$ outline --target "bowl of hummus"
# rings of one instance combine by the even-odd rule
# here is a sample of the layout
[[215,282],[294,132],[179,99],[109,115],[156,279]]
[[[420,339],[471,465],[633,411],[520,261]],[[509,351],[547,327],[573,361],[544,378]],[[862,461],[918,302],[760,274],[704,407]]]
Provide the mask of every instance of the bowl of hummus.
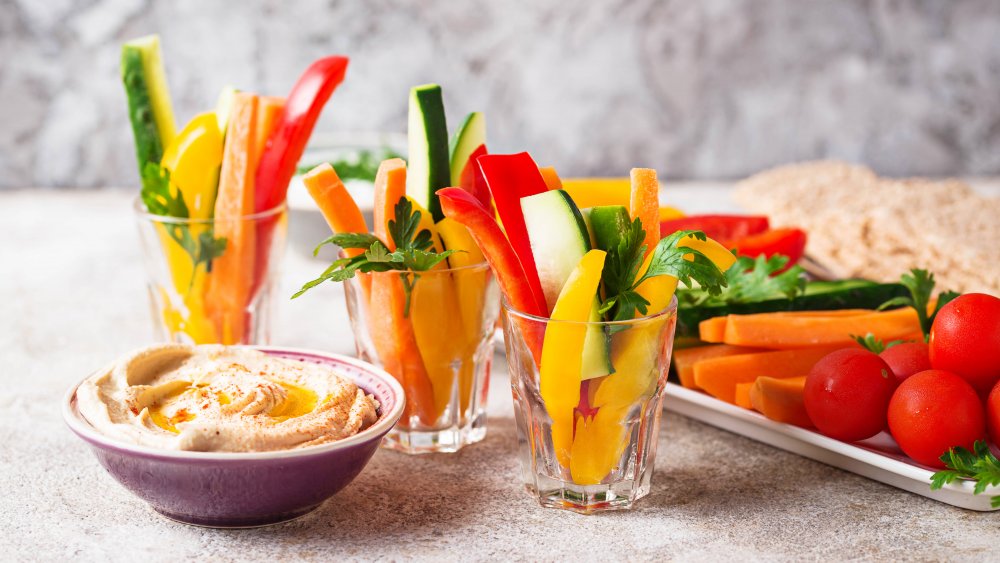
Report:
[[404,392],[397,381],[382,370],[356,359],[314,351],[266,347],[195,346],[166,344],[139,349],[95,372],[70,389],[63,402],[63,415],[70,429],[89,444],[102,466],[120,483],[166,517],[186,523],[217,527],[250,527],[286,521],[308,513],[346,486],[360,473],[403,412]]

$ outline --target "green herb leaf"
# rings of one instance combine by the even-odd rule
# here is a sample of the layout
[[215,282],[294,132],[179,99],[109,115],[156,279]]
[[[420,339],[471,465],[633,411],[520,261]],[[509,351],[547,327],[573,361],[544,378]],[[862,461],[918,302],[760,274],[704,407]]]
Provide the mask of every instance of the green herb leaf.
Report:
[[675,232],[660,240],[655,249],[648,269],[636,283],[636,287],[647,279],[662,275],[672,275],[689,287],[695,282],[710,295],[719,295],[728,284],[725,274],[706,256],[702,252],[686,246],[678,246],[683,238],[690,236],[703,242],[708,239],[702,231],[682,230]]
[[376,242],[380,242],[378,238],[369,233],[337,233],[320,242],[314,249],[313,255],[316,256],[324,245],[333,244],[338,246],[343,249],[368,249]]
[[[147,162],[142,171],[142,187],[140,196],[148,212],[155,215],[166,216],[182,219],[190,218],[190,213],[180,188],[175,186],[172,190],[169,170],[154,162]],[[227,246],[227,239],[224,237],[214,238],[214,229],[210,226],[198,234],[197,239],[192,236],[188,225],[184,224],[163,222],[161,224],[169,236],[179,244],[190,257],[195,272],[203,263],[207,272],[211,272],[212,261],[222,256]],[[195,276],[192,274],[189,289],[193,286]]]
[[899,339],[888,342],[887,343],[876,337],[871,333],[867,333],[864,337],[855,335],[850,335],[850,337],[867,350],[876,354],[880,354],[884,351],[907,341]]
[[[402,158],[400,155],[388,147],[379,149],[360,149],[355,158],[344,158],[330,162],[341,181],[358,180],[374,182],[377,173],[378,167],[382,161],[394,158]],[[308,166],[301,166],[297,167],[297,173],[303,174],[315,167],[318,163]]]
[[937,304],[934,311],[928,315],[928,308],[935,285],[934,275],[926,270],[914,268],[909,273],[901,275],[901,282],[908,290],[911,296],[894,298],[882,304],[878,310],[899,306],[908,306],[915,309],[925,340],[929,338],[930,331],[937,313],[945,305],[960,294],[950,291],[946,291],[939,294]]
[[397,249],[391,252],[385,242],[370,233],[345,233],[332,235],[317,246],[316,251],[326,244],[336,244],[344,248],[366,249],[364,253],[354,257],[337,260],[319,277],[306,283],[292,298],[298,297],[310,289],[326,281],[339,282],[351,278],[357,273],[384,272],[392,270],[399,270],[406,299],[404,315],[408,317],[412,292],[421,275],[416,273],[431,270],[459,250],[433,251],[433,236],[428,229],[418,230],[422,213],[414,210],[410,201],[403,197],[394,206],[394,218],[387,223],[389,233]]
[[[638,314],[643,315],[648,314],[649,301],[635,291],[644,280],[661,275],[673,275],[690,287],[693,279],[708,293],[717,294],[728,283],[724,275],[712,261],[699,251],[685,246],[678,246],[680,239],[689,235],[704,241],[706,237],[701,231],[679,231],[661,240],[655,249],[648,270],[639,277],[646,250],[644,242],[645,232],[639,219],[635,219],[627,228],[616,247],[608,249],[602,276],[605,299],[601,303],[599,310],[606,320],[615,321],[632,319]],[[693,260],[685,259],[688,254]]]
[[[987,488],[1000,486],[1000,461],[991,451],[986,441],[980,440],[974,443],[973,452],[961,447],[952,448],[940,457],[941,461],[945,463],[947,469],[934,473],[931,478],[931,490],[937,490],[958,479],[967,479],[975,481],[974,494],[983,494]],[[995,507],[1000,506],[1000,495],[991,497],[991,506]]]
[[806,286],[805,270],[798,266],[794,266],[777,275],[788,263],[788,256],[774,255],[769,258],[762,254],[755,259],[747,257],[739,257],[736,261],[725,273],[727,285],[718,295],[713,296],[700,289],[684,290],[678,298],[693,306],[713,306],[751,303],[783,297],[791,300],[803,294]]

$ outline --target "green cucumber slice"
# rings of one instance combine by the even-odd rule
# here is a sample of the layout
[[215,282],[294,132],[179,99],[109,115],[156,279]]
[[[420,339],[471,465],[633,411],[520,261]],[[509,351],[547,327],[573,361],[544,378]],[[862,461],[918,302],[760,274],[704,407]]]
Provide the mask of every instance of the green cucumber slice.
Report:
[[147,163],[160,163],[164,149],[163,142],[156,126],[145,69],[142,60],[142,51],[127,44],[122,48],[121,59],[121,72],[128,103],[129,116],[133,132],[138,167],[141,176]]
[[608,251],[612,248],[616,247],[632,223],[627,209],[623,206],[599,206],[591,208],[589,216],[596,247],[602,250]]
[[434,84],[413,87],[410,92],[408,116],[408,147],[407,194],[430,212],[435,222],[443,218],[439,200],[436,195],[437,190],[447,187],[451,184],[451,177],[447,127],[443,104],[441,86]]
[[486,124],[484,115],[480,112],[473,112],[467,116],[451,140],[450,149],[450,173],[452,186],[458,186],[460,182],[462,173],[472,153],[480,146],[486,144]]
[[[567,193],[562,190],[552,190],[521,199],[521,205],[528,236],[539,277],[547,303],[555,304],[563,287],[580,260],[591,248],[590,235],[581,212]],[[607,375],[614,372],[610,356],[610,335],[602,326],[597,324],[588,326],[584,343],[581,379],[586,380]],[[597,323],[602,320],[599,310],[600,297],[595,295],[589,321]]]

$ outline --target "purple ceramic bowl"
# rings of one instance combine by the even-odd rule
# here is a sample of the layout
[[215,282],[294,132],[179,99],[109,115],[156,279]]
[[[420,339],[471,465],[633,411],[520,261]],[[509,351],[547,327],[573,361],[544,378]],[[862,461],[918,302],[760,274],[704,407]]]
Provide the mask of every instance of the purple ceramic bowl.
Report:
[[76,391],[82,381],[69,390],[63,402],[63,416],[71,430],[90,445],[101,465],[124,486],[164,516],[184,523],[214,527],[254,527],[286,521],[308,513],[346,486],[360,473],[377,449],[383,437],[398,421],[404,408],[404,391],[396,380],[385,372],[357,359],[314,351],[268,347],[254,347],[266,353],[280,357],[332,366],[378,400],[380,405],[378,422],[356,435],[333,443],[282,451],[251,453],[223,453],[164,450],[129,444],[106,437],[93,428],[77,409]]

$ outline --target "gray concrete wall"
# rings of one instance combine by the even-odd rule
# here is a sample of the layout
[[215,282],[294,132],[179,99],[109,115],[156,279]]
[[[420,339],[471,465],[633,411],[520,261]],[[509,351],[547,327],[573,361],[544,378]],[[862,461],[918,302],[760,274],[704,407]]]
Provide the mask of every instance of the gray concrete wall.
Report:
[[654,167],[671,179],[735,178],[787,161],[831,156],[869,164],[882,174],[1000,174],[1000,2],[985,0],[936,1],[640,0],[286,1],[0,0],[0,186],[123,186],[137,183],[118,64],[120,42],[153,31],[162,35],[169,80],[179,121],[212,107],[219,90],[228,83],[270,94],[284,94],[307,63],[323,54],[340,53],[353,57],[347,80],[333,98],[319,125],[318,131],[404,130],[407,87],[432,80],[444,85],[450,122],[454,125],[469,110],[487,111],[491,149],[495,152],[530,150],[540,163],[555,165],[564,175],[618,175],[637,165]]

